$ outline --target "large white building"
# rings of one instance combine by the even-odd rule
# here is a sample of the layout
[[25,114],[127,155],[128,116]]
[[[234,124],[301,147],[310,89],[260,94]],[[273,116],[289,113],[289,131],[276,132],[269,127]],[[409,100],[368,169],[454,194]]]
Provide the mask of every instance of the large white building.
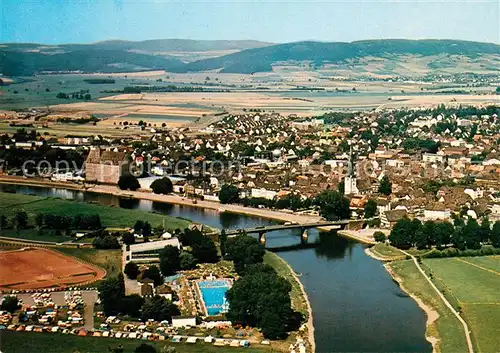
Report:
[[177,247],[179,250],[181,246],[178,238],[172,238],[165,240],[148,242],[130,245],[128,251],[126,251],[126,257],[127,261],[142,262],[151,262],[159,260],[158,252],[166,246],[172,246]]

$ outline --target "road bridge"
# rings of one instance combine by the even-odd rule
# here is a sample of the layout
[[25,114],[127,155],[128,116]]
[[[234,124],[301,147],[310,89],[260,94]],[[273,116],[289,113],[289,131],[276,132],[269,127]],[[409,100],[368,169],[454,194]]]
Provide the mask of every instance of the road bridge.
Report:
[[311,223],[289,224],[284,224],[252,227],[243,229],[236,229],[226,230],[226,235],[229,237],[233,237],[237,236],[241,234],[258,234],[260,242],[265,242],[265,238],[267,233],[275,231],[284,230],[300,229],[302,232],[302,236],[303,240],[307,240],[307,229],[322,227],[332,226],[336,226],[340,229],[344,229],[348,225],[362,222],[363,223],[371,221],[373,218],[368,219],[352,220],[325,221]]

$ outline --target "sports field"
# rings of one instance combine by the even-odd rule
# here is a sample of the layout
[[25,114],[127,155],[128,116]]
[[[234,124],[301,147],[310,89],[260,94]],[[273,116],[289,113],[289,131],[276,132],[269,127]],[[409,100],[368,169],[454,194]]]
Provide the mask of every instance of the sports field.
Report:
[[63,287],[93,282],[104,277],[106,273],[103,269],[77,260],[57,252],[45,249],[26,249],[24,250],[17,250],[0,252],[0,289],[11,289],[20,290],[59,287]]
[[487,257],[468,257],[436,259],[426,259],[422,261],[427,274],[432,274],[432,280],[445,295],[452,305],[461,311],[471,330],[472,336],[477,352],[486,353],[500,352],[500,295],[500,256],[491,256]]

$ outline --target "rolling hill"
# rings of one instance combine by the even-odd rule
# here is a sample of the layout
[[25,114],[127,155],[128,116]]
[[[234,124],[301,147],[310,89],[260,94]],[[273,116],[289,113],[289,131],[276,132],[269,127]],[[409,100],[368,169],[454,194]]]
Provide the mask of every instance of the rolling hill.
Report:
[[218,70],[225,73],[251,73],[261,71],[271,71],[274,63],[295,61],[293,62],[309,61],[316,65],[322,65],[326,63],[336,63],[358,58],[367,57],[391,58],[392,56],[403,55],[431,56],[441,54],[466,56],[472,59],[484,54],[500,55],[500,46],[495,44],[452,40],[368,40],[349,43],[337,42],[332,43],[314,42],[301,42],[281,44],[260,48],[244,50],[240,52],[215,58],[196,61],[175,69],[179,72]]
[[[391,65],[406,63],[409,55],[413,61],[419,60],[430,71],[438,72],[442,69],[464,68],[469,71],[484,70],[498,73],[500,65],[500,46],[495,44],[453,40],[367,40],[348,43],[344,42],[316,42],[312,41],[278,44],[253,41],[207,41],[172,39],[135,42],[117,40],[86,44],[47,45],[28,43],[10,44],[0,44],[0,74],[7,76],[25,76],[48,71],[118,72],[156,70],[160,69],[180,73],[218,70],[223,73],[248,73],[272,71],[273,67],[280,64],[307,63],[313,68],[323,68],[327,65],[341,65],[347,70],[351,70],[350,65],[369,71],[366,58],[384,61],[385,72],[391,72]],[[402,64],[408,72],[412,72],[410,65]]]

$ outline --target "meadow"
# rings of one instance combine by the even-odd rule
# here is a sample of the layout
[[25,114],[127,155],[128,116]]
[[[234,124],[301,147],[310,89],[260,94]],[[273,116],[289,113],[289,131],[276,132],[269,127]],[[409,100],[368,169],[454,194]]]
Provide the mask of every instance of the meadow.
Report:
[[434,282],[450,301],[462,314],[470,327],[477,352],[500,352],[500,339],[498,335],[500,331],[500,257],[496,256],[490,257],[453,258],[441,259],[430,259],[422,260],[427,272],[431,274]]
[[[123,228],[132,227],[137,219],[149,222],[153,227],[161,225],[165,222],[165,228],[173,230],[177,228],[183,229],[187,227],[190,222],[184,219],[144,211],[105,206],[98,204],[73,201],[55,198],[48,198],[29,195],[6,193],[0,193],[0,214],[5,215],[10,221],[16,212],[21,211],[25,211],[28,215],[28,224],[34,227],[36,214],[41,213],[49,213],[66,216],[85,215],[99,215],[103,226],[113,228]],[[38,240],[53,241],[58,242],[69,239],[68,237],[48,234],[40,235],[35,227],[17,232],[13,229],[2,229],[2,235]]]
[[[422,259],[422,266],[433,282],[465,320],[469,326],[476,352],[487,353],[500,352],[500,339],[498,335],[500,331],[500,271],[500,256],[484,256],[482,257],[464,257],[432,259]],[[458,320],[442,302],[436,293],[421,275],[411,260],[390,262],[387,266],[402,282],[402,286],[410,293],[421,299],[425,304],[438,313],[439,317],[428,327],[428,335],[440,339],[437,343],[439,352],[466,352],[467,348],[463,329]]]

